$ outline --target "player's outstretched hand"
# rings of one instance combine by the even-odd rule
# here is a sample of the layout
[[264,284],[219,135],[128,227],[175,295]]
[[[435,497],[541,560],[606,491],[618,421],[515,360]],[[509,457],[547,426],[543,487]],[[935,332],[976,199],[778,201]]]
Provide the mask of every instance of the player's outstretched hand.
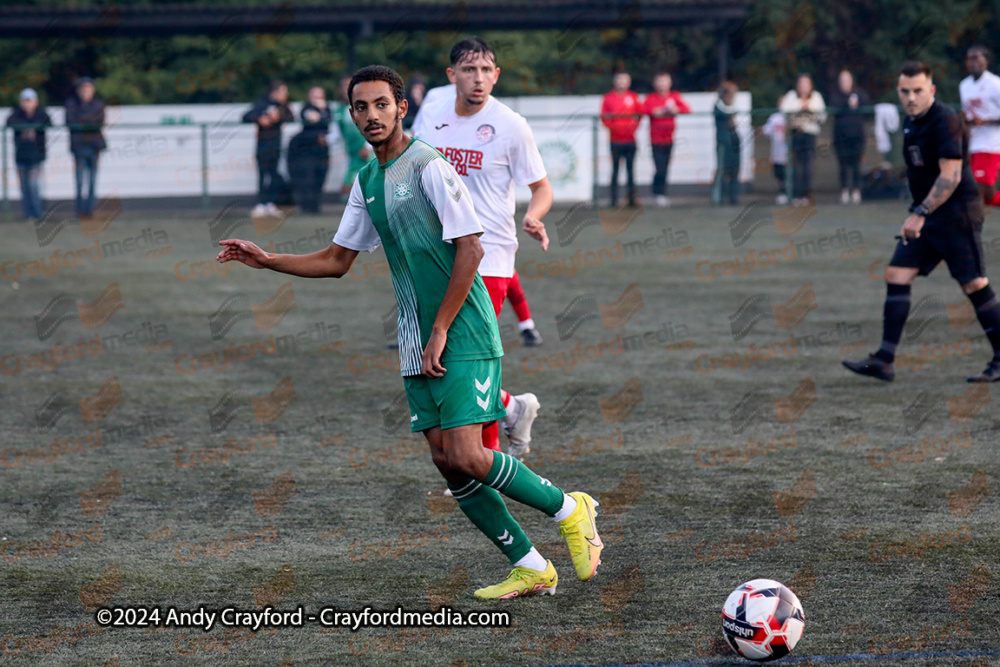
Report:
[[447,340],[447,332],[436,329],[432,331],[422,357],[422,373],[429,377],[442,377],[446,370],[441,364],[441,359]]
[[217,262],[224,263],[230,261],[238,261],[252,268],[259,269],[266,267],[269,255],[255,244],[251,242],[237,239],[228,239],[218,242],[224,247],[217,256]]
[[547,251],[549,240],[545,229],[545,225],[538,219],[525,214],[523,221],[523,229],[533,238],[541,242],[543,251]]

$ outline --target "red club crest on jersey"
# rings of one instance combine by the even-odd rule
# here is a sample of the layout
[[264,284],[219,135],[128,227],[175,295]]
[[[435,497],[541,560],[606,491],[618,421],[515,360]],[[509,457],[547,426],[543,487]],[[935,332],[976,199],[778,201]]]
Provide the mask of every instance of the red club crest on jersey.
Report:
[[483,124],[477,128],[476,134],[476,138],[483,144],[491,142],[495,136],[495,128],[489,124]]

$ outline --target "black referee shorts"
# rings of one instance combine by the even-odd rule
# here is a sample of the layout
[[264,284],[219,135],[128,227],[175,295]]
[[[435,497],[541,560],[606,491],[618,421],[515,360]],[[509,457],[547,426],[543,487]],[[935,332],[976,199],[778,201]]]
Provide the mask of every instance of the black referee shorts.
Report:
[[943,259],[947,264],[951,275],[960,285],[986,275],[983,257],[981,233],[982,222],[970,224],[968,220],[953,217],[930,221],[923,227],[919,238],[898,242],[889,266],[918,269],[919,275],[928,276]]

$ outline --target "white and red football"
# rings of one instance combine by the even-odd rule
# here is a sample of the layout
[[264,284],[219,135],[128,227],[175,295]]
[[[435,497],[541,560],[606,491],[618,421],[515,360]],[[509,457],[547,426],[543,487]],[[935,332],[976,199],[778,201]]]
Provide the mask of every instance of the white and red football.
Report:
[[751,660],[764,662],[778,659],[790,653],[802,636],[804,629],[804,611],[798,598],[790,589],[777,581],[766,579],[756,579],[743,584],[731,593],[725,603],[722,614],[722,626],[725,639],[742,656]]

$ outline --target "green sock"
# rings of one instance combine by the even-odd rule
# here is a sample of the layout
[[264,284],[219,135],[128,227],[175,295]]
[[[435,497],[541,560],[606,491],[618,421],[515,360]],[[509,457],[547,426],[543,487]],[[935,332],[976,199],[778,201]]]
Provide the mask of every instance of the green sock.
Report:
[[491,450],[494,456],[493,464],[483,483],[512,499],[539,510],[552,517],[561,509],[565,495],[563,491],[535,473],[516,459],[501,452]]
[[481,532],[489,538],[509,559],[512,564],[526,556],[533,546],[519,525],[509,513],[502,497],[493,489],[469,477],[466,481],[454,484],[449,481],[448,486],[463,512]]

